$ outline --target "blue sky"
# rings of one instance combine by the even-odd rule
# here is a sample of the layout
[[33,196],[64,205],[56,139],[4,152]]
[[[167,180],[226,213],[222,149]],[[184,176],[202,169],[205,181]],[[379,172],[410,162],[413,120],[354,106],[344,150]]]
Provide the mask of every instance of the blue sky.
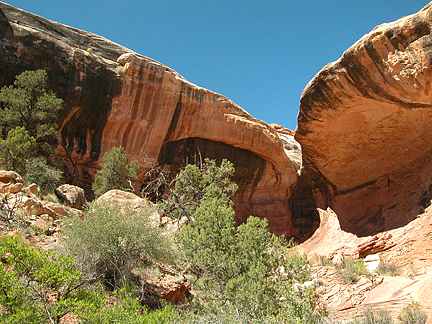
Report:
[[391,1],[371,0],[335,0],[329,1],[293,0],[280,1],[272,0],[263,1],[253,0],[217,0],[212,1],[196,0],[173,1],[165,0],[125,0],[121,1],[105,0],[42,0],[4,0],[9,4],[55,21],[98,34],[173,68],[193,83],[224,95],[244,108],[255,117],[270,123],[277,123],[294,130],[301,92],[309,81],[326,64],[338,59],[347,48],[377,25],[395,20],[418,11],[427,4],[428,0],[395,0]]

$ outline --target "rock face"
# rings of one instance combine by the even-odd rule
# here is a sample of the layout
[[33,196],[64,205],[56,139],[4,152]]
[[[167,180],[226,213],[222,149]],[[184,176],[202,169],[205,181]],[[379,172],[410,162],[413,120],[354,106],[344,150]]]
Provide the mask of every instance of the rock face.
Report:
[[[324,67],[307,86],[302,95],[295,139],[302,145],[304,170],[294,194],[309,192],[310,202],[324,209],[330,206],[338,216],[341,228],[361,236],[373,234],[404,225],[423,211],[430,202],[432,195],[432,128],[430,124],[432,117],[432,39],[431,35],[432,13],[432,3],[416,14],[405,17],[395,22],[378,26],[348,49],[339,60]],[[292,217],[308,208],[310,218],[317,219],[316,212],[307,206],[295,206]]]
[[[288,198],[291,193],[291,185],[297,181],[300,157],[290,160],[285,153],[287,147],[273,127],[252,117],[243,109],[225,97],[192,84],[170,68],[96,35],[59,24],[0,3],[0,86],[12,83],[15,76],[25,70],[42,68],[47,70],[52,88],[64,101],[64,109],[59,120],[60,128],[57,156],[65,161],[72,182],[89,191],[103,154],[113,147],[122,145],[128,158],[139,161],[140,173],[136,186],[138,192],[151,162],[175,170],[200,156],[218,159],[228,158],[236,166],[236,180],[240,189],[234,200],[238,223],[251,214],[268,218],[271,229],[276,233],[291,235],[293,231]],[[294,149],[295,156],[299,149]]]
[[64,184],[57,188],[56,188],[54,192],[56,195],[64,204],[73,208],[79,209],[81,210],[85,204],[86,203],[85,194],[83,189],[76,186],[71,185],[67,184]]

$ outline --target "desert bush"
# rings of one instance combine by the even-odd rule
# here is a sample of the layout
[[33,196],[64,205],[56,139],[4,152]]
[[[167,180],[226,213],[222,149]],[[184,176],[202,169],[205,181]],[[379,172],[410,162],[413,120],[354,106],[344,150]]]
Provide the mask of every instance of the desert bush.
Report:
[[[18,324],[23,323],[37,324],[42,323],[62,324],[62,318],[69,313],[74,313],[78,318],[80,323],[102,324],[109,323],[143,323],[148,324],[171,323],[178,318],[177,312],[173,307],[167,306],[153,312],[149,312],[139,304],[138,300],[122,290],[116,291],[110,296],[103,292],[99,286],[88,286],[76,265],[71,255],[57,257],[54,253],[44,251],[29,247],[20,239],[9,237],[0,237],[0,320],[4,323]],[[106,302],[108,296],[110,301]]]
[[423,324],[427,323],[427,318],[428,318],[426,314],[422,309],[420,303],[416,302],[412,302],[412,303],[406,306],[398,316],[398,320],[404,324]]
[[398,276],[399,274],[399,268],[396,264],[388,262],[382,261],[381,261],[377,269],[377,273],[378,275],[387,276]]
[[91,309],[99,307],[100,301],[95,293],[82,288],[82,278],[80,272],[76,269],[72,256],[55,257],[54,253],[46,252],[31,248],[18,239],[10,237],[1,237],[0,242],[0,255],[2,262],[0,266],[0,318],[3,323],[59,323],[61,318],[69,312],[75,312],[80,315]]
[[88,312],[80,316],[80,323],[85,324],[96,324],[119,323],[150,324],[154,324],[175,323],[179,318],[178,311],[173,306],[165,305],[159,309],[149,312],[145,307],[141,306],[137,299],[133,297],[123,289],[116,291],[109,297],[116,300],[114,304],[104,305],[106,307],[98,308],[94,313]]
[[359,319],[355,319],[352,324],[390,324],[394,323],[394,322],[388,311],[375,311],[373,308],[369,307],[363,311],[363,316]]
[[318,265],[321,266],[330,266],[332,265],[332,261],[329,257],[322,255],[316,255],[316,257],[318,261]]
[[135,267],[148,266],[158,262],[169,262],[172,255],[169,237],[165,235],[163,230],[151,224],[150,214],[155,211],[150,208],[146,209],[135,210],[130,206],[122,206],[95,201],[84,213],[84,218],[72,218],[70,223],[66,224],[63,229],[63,244],[66,251],[74,256],[85,274],[90,277],[103,283],[112,289],[123,287],[129,282],[133,282],[135,277],[132,272]]
[[354,283],[358,281],[360,275],[371,275],[364,263],[361,259],[356,260],[351,257],[348,257],[344,259],[342,267],[338,267],[337,274],[341,280],[345,283],[349,284]]
[[1,166],[7,170],[12,170],[17,172],[20,174],[24,174],[27,161],[35,157],[37,153],[37,144],[35,138],[31,136],[27,130],[23,127],[16,127],[8,132],[6,139],[0,139],[0,162]]
[[46,194],[49,192],[53,192],[55,188],[59,186],[62,172],[56,168],[48,165],[46,159],[42,158],[34,158],[26,162],[25,174],[24,176],[28,183],[36,183],[40,188],[42,194]]
[[184,170],[173,176],[167,171],[155,166],[145,174],[149,177],[149,179],[142,191],[143,196],[150,198],[155,198],[160,208],[160,215],[179,219],[185,216],[190,222],[194,222],[193,214],[198,207],[206,191],[209,186],[220,188],[225,195],[230,199],[237,189],[237,184],[233,183],[230,178],[234,173],[234,165],[225,159],[218,166],[215,161],[207,158],[202,162],[199,162],[198,165],[188,164]]
[[101,168],[97,173],[92,188],[96,197],[97,197],[112,189],[129,190],[133,190],[133,187],[130,181],[138,176],[139,167],[137,161],[129,162],[124,153],[124,147],[113,147],[110,151],[105,153],[102,159]]
[[[192,272],[196,277],[194,288],[196,289],[195,306],[203,317],[231,311],[231,318],[236,314],[240,317],[252,318],[258,321],[275,316],[288,322],[284,318],[313,323],[318,317],[313,312],[315,300],[313,288],[300,289],[296,292],[292,288],[294,283],[307,281],[309,277],[306,256],[299,255],[292,246],[269,231],[267,220],[250,216],[245,223],[237,227],[234,218],[233,202],[229,199],[234,187],[228,179],[234,171],[232,164],[225,160],[218,168],[214,162],[206,161],[211,169],[187,166],[178,178],[185,180],[175,185],[175,191],[195,197],[198,202],[197,206],[190,204],[188,211],[193,221],[184,226],[180,232],[181,244]],[[187,187],[194,182],[199,188],[199,192]]]

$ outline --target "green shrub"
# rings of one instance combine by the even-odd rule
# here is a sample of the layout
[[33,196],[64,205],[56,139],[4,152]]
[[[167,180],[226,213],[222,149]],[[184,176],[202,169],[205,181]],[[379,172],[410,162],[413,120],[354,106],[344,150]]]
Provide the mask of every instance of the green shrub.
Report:
[[35,138],[31,136],[27,130],[23,127],[17,127],[9,131],[6,139],[0,139],[0,162],[1,166],[7,170],[12,170],[17,172],[22,175],[25,173],[25,169],[27,161],[35,157],[36,157],[37,144]]
[[416,302],[412,302],[412,303],[406,306],[398,316],[398,320],[402,322],[404,324],[423,324],[427,323],[427,318],[428,318],[426,314],[422,309],[420,303]]
[[363,316],[359,319],[354,320],[352,324],[390,324],[394,323],[394,322],[389,312],[385,311],[375,311],[373,308],[369,307],[363,311]]
[[108,191],[113,189],[128,190],[133,190],[133,187],[130,181],[138,176],[139,167],[137,161],[129,162],[124,153],[124,147],[113,147],[110,151],[105,153],[102,159],[101,168],[97,173],[92,188],[96,197],[98,197]]
[[[260,321],[267,317],[276,316],[294,318],[299,321],[314,323],[319,317],[312,313],[315,301],[313,288],[300,289],[296,292],[292,288],[294,283],[309,280],[306,257],[296,253],[294,249],[281,238],[269,232],[267,220],[250,216],[245,223],[237,227],[234,218],[233,202],[229,198],[232,186],[228,178],[234,171],[233,165],[226,161],[221,165],[222,171],[213,162],[207,161],[212,167],[210,171],[205,168],[192,167],[188,165],[179,178],[185,180],[176,184],[175,190],[191,196],[198,197],[198,206],[191,205],[190,210],[192,222],[182,228],[180,236],[186,259],[196,279],[194,287],[196,291],[195,306],[199,309],[202,316],[207,316],[229,312],[240,317],[253,318]],[[187,187],[193,183],[200,188],[199,192]],[[219,183],[219,174],[224,174],[224,181]]]
[[82,278],[80,272],[76,269],[73,258],[69,255],[56,258],[53,253],[41,251],[29,247],[17,238],[3,237],[0,240],[0,255],[2,262],[0,266],[0,303],[1,307],[0,318],[3,323],[59,323],[61,318],[69,312],[81,314],[99,307],[101,300],[96,293],[82,288]]
[[367,268],[362,259],[355,260],[351,257],[346,257],[343,262],[343,266],[337,269],[337,273],[340,279],[345,283],[350,284],[354,283],[358,281],[360,275],[371,275]]
[[47,161],[43,158],[34,158],[27,161],[26,166],[24,178],[30,183],[36,183],[40,187],[42,195],[49,192],[53,192],[55,188],[59,186],[62,173],[61,171],[47,164]]
[[65,225],[63,229],[63,244],[67,252],[74,255],[82,270],[89,277],[99,280],[112,289],[123,287],[130,282],[134,282],[135,277],[132,272],[135,267],[152,265],[157,262],[170,262],[172,253],[169,236],[164,234],[163,230],[151,224],[150,214],[155,211],[151,208],[135,210],[130,206],[122,206],[95,201],[84,213],[84,218],[72,218],[70,223]]
[[210,185],[221,189],[224,194],[229,198],[237,191],[237,185],[230,180],[234,172],[234,165],[225,159],[217,166],[215,161],[207,158],[203,162],[196,165],[189,164],[173,178],[166,170],[162,170],[155,166],[145,174],[150,178],[142,191],[143,195],[152,199],[156,198],[160,208],[160,215],[178,219],[185,217],[191,222],[194,222],[193,214],[198,207],[207,189]]
[[48,77],[46,71],[42,70],[26,71],[16,77],[14,85],[3,87],[0,91],[0,124],[6,132],[18,126],[24,127],[30,134],[34,138],[39,142],[49,142],[55,144],[56,141],[57,129],[56,119],[59,111],[62,107],[62,99],[57,98],[55,94],[48,90]]
[[173,307],[168,305],[150,312],[144,307],[140,305],[137,299],[132,297],[122,289],[119,291],[115,291],[111,297],[117,301],[113,304],[100,308],[94,313],[87,312],[86,314],[80,316],[80,323],[85,324],[96,324],[119,323],[150,324],[174,323],[179,318],[177,310]]
[[318,259],[318,265],[323,266],[330,266],[332,265],[332,261],[329,257],[322,255],[316,255],[316,256]]
[[26,323],[61,323],[61,319],[68,313],[74,313],[78,318],[80,323],[101,323],[143,323],[148,324],[171,323],[178,318],[176,310],[168,305],[153,312],[149,312],[139,304],[138,300],[123,291],[116,291],[110,297],[111,302],[107,303],[107,296],[98,286],[92,287],[87,285],[77,268],[72,255],[56,257],[53,252],[47,252],[29,247],[19,239],[8,237],[0,237],[0,322],[13,324]]
[[399,267],[393,263],[392,263],[381,261],[377,269],[377,274],[383,276],[398,276],[399,274]]
[[384,311],[375,311],[373,308],[369,307],[369,308],[364,309],[362,318],[358,319],[353,322],[355,324],[390,324],[394,323],[392,317],[391,317],[389,312],[382,310]]

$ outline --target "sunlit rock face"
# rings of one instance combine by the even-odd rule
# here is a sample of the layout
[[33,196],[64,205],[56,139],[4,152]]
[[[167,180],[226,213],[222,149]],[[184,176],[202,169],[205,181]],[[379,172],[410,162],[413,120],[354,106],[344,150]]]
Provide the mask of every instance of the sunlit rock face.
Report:
[[291,194],[291,185],[296,182],[300,165],[300,150],[293,146],[292,159],[286,154],[287,146],[274,127],[252,117],[243,109],[223,96],[190,83],[173,70],[149,58],[142,56],[99,36],[56,23],[0,3],[0,86],[12,83],[15,76],[25,70],[46,69],[49,75],[51,87],[64,101],[64,108],[59,119],[59,144],[56,157],[63,159],[72,182],[85,188],[88,193],[104,153],[113,147],[122,145],[128,158],[139,161],[140,173],[136,186],[137,192],[151,163],[160,164],[175,170],[199,157],[208,157],[220,160],[227,158],[234,163],[236,170],[235,178],[240,188],[235,198],[237,221],[242,223],[250,214],[268,218],[271,229],[276,233],[291,235],[293,231],[288,199]]
[[342,229],[361,235],[374,233],[403,225],[422,211],[432,196],[432,145],[432,40],[431,36],[432,8],[431,3],[417,14],[405,17],[396,22],[380,25],[349,48],[339,60],[326,66],[312,79],[303,92],[298,119],[298,126],[295,139],[302,145],[304,174],[315,174],[314,180],[321,185],[312,189],[316,206],[323,208],[330,206],[338,215]]

